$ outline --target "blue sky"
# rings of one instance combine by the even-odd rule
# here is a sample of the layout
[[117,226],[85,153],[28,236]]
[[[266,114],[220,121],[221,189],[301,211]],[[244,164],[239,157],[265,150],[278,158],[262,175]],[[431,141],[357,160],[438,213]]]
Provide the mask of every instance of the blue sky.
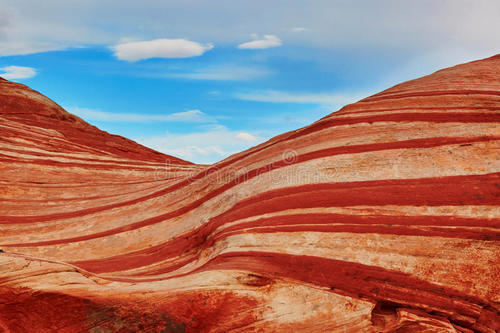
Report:
[[26,84],[51,98],[66,109],[104,130],[128,137],[157,150],[199,163],[212,163],[284,132],[304,126],[352,102],[402,81],[430,73],[440,68],[499,53],[500,7],[498,1],[380,1],[375,3],[368,1],[209,1],[88,1],[70,5],[62,0],[49,0],[45,2],[4,0],[7,5],[0,7],[0,76]]

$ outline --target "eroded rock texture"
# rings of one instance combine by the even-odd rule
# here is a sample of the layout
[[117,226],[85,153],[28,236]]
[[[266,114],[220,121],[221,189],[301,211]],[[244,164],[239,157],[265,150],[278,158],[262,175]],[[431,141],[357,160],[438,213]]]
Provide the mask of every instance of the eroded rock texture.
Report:
[[0,80],[0,250],[0,331],[11,332],[398,332],[494,332],[499,329],[500,279],[499,245],[500,205],[500,56],[443,70],[399,85],[344,108],[304,128],[283,135],[211,166],[200,166],[154,152],[121,137],[110,135],[65,112],[50,100],[20,84]]

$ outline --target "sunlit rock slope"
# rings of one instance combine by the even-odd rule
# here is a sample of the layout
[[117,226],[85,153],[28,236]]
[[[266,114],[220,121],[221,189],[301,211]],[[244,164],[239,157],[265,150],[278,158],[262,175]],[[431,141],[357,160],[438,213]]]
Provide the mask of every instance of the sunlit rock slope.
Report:
[[348,106],[304,128],[277,136],[269,141],[210,166],[200,166],[150,150],[124,138],[105,133],[70,114],[45,97],[23,85],[0,79],[0,332],[438,332],[494,332],[500,330],[500,56],[445,69],[416,80],[406,82]]

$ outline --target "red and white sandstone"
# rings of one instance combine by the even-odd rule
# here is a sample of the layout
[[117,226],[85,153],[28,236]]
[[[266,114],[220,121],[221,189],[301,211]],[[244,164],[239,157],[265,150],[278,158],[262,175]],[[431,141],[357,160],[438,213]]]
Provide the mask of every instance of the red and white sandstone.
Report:
[[105,133],[70,114],[45,97],[23,85],[0,79],[0,250],[0,332],[258,332],[494,332],[500,330],[500,55],[446,69],[419,79],[406,82],[348,106],[304,128],[284,134],[210,166],[197,165],[150,150],[124,138]]

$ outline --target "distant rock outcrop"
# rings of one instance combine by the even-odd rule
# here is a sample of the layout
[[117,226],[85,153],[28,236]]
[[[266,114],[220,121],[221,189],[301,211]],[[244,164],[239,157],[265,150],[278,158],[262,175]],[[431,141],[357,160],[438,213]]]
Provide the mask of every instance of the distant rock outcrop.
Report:
[[210,166],[200,166],[150,150],[124,138],[106,133],[70,114],[45,97],[23,85],[0,79],[0,304],[0,332],[435,332],[497,332],[500,328],[500,56],[448,68],[419,79],[406,82],[348,106],[304,128],[284,134]]

